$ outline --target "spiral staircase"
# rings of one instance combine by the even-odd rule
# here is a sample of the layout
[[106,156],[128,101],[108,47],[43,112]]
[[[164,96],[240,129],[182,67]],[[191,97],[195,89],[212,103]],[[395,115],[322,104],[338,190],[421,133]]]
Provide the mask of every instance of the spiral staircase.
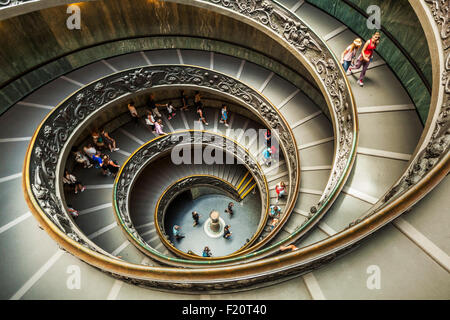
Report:
[[[1,299],[444,299],[450,298],[449,218],[448,103],[448,39],[437,32],[449,24],[446,20],[438,25],[432,17],[449,9],[449,2],[420,1],[414,8],[427,34],[433,62],[433,79],[428,118],[422,122],[410,94],[385,60],[377,53],[369,69],[364,88],[357,86],[357,73],[347,78],[341,68],[332,69],[328,59],[307,60],[315,49],[295,47],[299,66],[306,61],[310,66],[290,69],[271,59],[261,59],[265,52],[244,57],[214,50],[173,46],[159,49],[134,49],[129,52],[91,61],[74,70],[55,77],[14,101],[0,117],[0,179]],[[112,83],[124,74],[137,77],[175,68],[205,77],[205,83],[166,83],[155,91],[160,103],[180,100],[175,93],[182,87],[191,93],[198,89],[203,95],[208,126],[199,125],[193,106],[187,111],[178,110],[170,121],[162,108],[164,131],[170,135],[195,130],[221,136],[242,146],[242,154],[254,161],[235,165],[172,165],[167,161],[155,161],[145,165],[152,178],[135,185],[134,191],[123,191],[130,197],[129,216],[120,205],[121,182],[134,158],[160,139],[142,121],[135,125],[127,111],[125,102],[131,97],[141,102],[151,88],[127,93],[126,99],[115,97],[104,108],[104,116],[86,114],[67,136],[61,135],[61,147],[86,144],[90,120],[108,127],[120,150],[110,155],[122,165],[117,178],[105,177],[96,168],[85,169],[72,163],[67,151],[62,151],[54,170],[56,177],[67,165],[88,189],[82,193],[64,192],[58,179],[54,185],[59,211],[66,215],[59,229],[49,210],[33,187],[42,177],[34,167],[43,157],[35,149],[45,138],[46,123],[95,84]],[[258,185],[257,191],[272,205],[276,197],[274,187],[280,180],[288,181],[289,196],[280,202],[283,213],[280,225],[273,230],[267,228],[268,220],[261,220],[260,232],[245,248],[229,256],[203,259],[175,251],[156,226],[153,212],[162,192],[179,179],[194,175],[211,175],[228,183],[245,195],[253,184],[245,180],[250,174]],[[286,17],[309,28],[311,47],[318,46],[338,65],[336,58],[351,41],[358,36],[344,24],[306,1],[284,0],[279,2],[271,1],[274,11],[257,11],[267,17],[276,12],[273,22]],[[273,116],[280,121],[281,134],[279,167],[265,167],[261,158],[262,146],[232,129],[274,129]],[[186,6],[222,14],[243,17],[268,34],[276,30],[259,15],[254,16],[218,1],[179,1]],[[42,10],[64,5],[41,0],[42,7],[33,7],[27,2],[0,10],[5,21]],[[334,87],[321,70],[320,63],[333,75],[344,103],[335,109]],[[241,89],[256,99],[239,99],[237,92],[214,85],[217,79]],[[229,128],[219,122],[220,105],[224,102],[232,108]],[[381,287],[371,289],[369,281],[374,268],[380,271]],[[68,203],[81,213],[75,221],[64,212]],[[257,112],[251,101],[262,101],[269,111]],[[280,250],[293,243],[299,250]],[[146,106],[138,103],[138,111],[142,116]],[[43,165],[44,172],[49,178],[50,166]],[[74,286],[72,280],[79,275],[79,286]],[[76,236],[63,231],[69,226]],[[160,2],[150,1],[157,9]]]

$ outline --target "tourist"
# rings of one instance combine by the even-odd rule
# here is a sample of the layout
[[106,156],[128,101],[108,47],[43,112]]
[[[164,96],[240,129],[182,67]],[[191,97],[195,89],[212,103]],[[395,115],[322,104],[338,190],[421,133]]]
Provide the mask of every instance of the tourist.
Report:
[[163,128],[162,121],[163,120],[159,119],[155,122],[155,133],[160,136],[162,135],[166,135],[168,133],[166,133],[161,129]]
[[175,107],[173,106],[172,101],[169,101],[168,105],[167,103],[167,108],[168,120],[170,120],[176,115],[175,111]]
[[272,230],[277,226],[277,225],[279,221],[279,219],[277,218],[273,218],[269,225],[271,231]]
[[88,145],[83,148],[84,153],[90,158],[88,159],[92,159],[97,152],[97,151],[90,142]]
[[135,122],[135,124],[138,124],[139,120],[139,117],[133,101],[131,101],[128,105],[128,109],[131,115],[131,116]]
[[108,171],[112,174],[113,177],[117,177],[116,176],[119,170],[120,166],[117,162],[111,159],[109,158],[111,157],[107,157],[107,166]]
[[221,115],[220,123],[225,123],[223,124],[227,127],[229,126],[228,123],[228,115],[227,108],[225,104],[222,104]]
[[228,225],[227,224],[224,228],[224,233],[223,237],[226,239],[230,239],[232,232],[230,230],[230,226]]
[[271,130],[267,129],[264,134],[265,140],[266,140],[266,144],[267,148],[270,148],[271,146]]
[[100,152],[101,151],[97,151],[95,155],[92,158],[92,159],[94,163],[95,168],[101,168],[103,163],[102,156]]
[[82,185],[83,184],[79,181],[77,179],[73,174],[70,174],[68,170],[65,170],[65,173],[63,177],[63,183],[66,184],[71,187],[73,186],[75,189],[75,194],[77,194],[79,190],[80,191],[82,192],[85,191],[86,187]]
[[263,156],[264,164],[268,167],[272,166],[271,165],[271,149],[269,148],[265,148],[263,151]]
[[347,72],[351,64],[354,64],[354,62],[357,52],[361,46],[363,41],[359,38],[358,38],[354,40],[352,44],[351,44],[342,52],[341,57],[341,63],[345,71],[349,76],[350,72]]
[[229,202],[228,207],[229,208],[225,209],[225,212],[229,214],[230,218],[231,218],[234,212],[233,213],[233,209],[234,203],[233,202]]
[[277,194],[277,198],[276,203],[278,203],[280,198],[284,197],[286,194],[286,186],[284,182],[282,181],[281,181],[275,186],[275,190]]
[[182,235],[181,234],[180,226],[178,225],[174,225],[173,230],[173,234],[176,240],[179,240],[185,237],[186,236]]
[[269,212],[269,216],[272,218],[278,217],[281,213],[281,208],[279,206],[275,205],[271,205],[269,209],[270,209]]
[[280,248],[281,251],[289,250],[290,249],[291,251],[295,251],[300,249],[293,244],[290,245],[286,246],[281,245]]
[[201,102],[200,101],[197,105],[197,113],[199,117],[199,120],[197,121],[201,122],[207,126],[209,124],[206,121],[203,109],[203,106]]
[[201,96],[199,91],[196,91],[194,97],[194,107],[198,108],[201,104]]
[[212,255],[212,254],[208,246],[205,246],[205,247],[202,254],[203,257],[211,257]]
[[196,227],[194,226],[198,225],[199,221],[199,217],[200,217],[199,213],[197,211],[193,211],[192,213],[192,217],[194,221],[193,226]]
[[71,148],[75,158],[75,160],[76,162],[83,165],[83,168],[90,168],[93,166],[90,162],[87,156],[85,155],[80,151],[76,149],[76,147]]
[[158,107],[166,107],[169,105],[165,104],[156,104],[155,100],[154,99],[155,97],[153,93],[151,93],[148,102],[148,106],[152,111],[156,117],[161,117],[161,115],[158,109]]
[[107,155],[103,155],[102,159],[101,168],[102,172],[104,176],[108,175],[109,176],[111,174],[108,169],[109,169],[108,164],[109,159]]
[[181,90],[181,110],[186,111],[184,110],[188,110],[189,106],[188,105],[188,98],[185,94],[184,90]]
[[152,112],[148,110],[147,111],[147,115],[145,119],[145,123],[150,126],[153,133],[155,133],[155,125],[156,121]]
[[105,146],[105,144],[101,135],[96,131],[95,131],[91,134],[93,141],[94,145],[95,145],[97,150],[102,150]]
[[75,219],[79,216],[79,212],[73,208],[71,204],[67,204],[68,209],[68,213]]
[[373,53],[379,43],[380,39],[380,33],[379,32],[375,32],[370,40],[366,41],[366,42],[359,57],[358,58],[356,63],[354,67],[350,66],[348,70],[349,70],[350,73],[353,69],[358,69],[362,66],[363,67],[359,78],[358,83],[361,87],[364,85],[363,82],[365,75],[371,61],[372,61],[373,57]]
[[116,141],[111,137],[109,136],[108,132],[105,131],[105,129],[103,129],[100,134],[103,139],[103,140],[111,152],[117,151],[120,150],[116,145]]

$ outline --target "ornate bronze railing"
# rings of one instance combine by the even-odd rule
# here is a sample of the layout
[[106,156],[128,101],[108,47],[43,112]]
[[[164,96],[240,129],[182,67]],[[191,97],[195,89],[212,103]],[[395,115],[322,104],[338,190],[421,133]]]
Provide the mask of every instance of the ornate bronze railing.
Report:
[[[181,263],[189,264],[189,261],[169,257],[164,255],[146,243],[134,226],[130,213],[130,196],[135,182],[144,168],[163,155],[167,156],[175,148],[198,146],[208,146],[229,154],[240,164],[245,166],[254,178],[260,191],[261,203],[261,210],[260,219],[255,233],[243,247],[233,254],[218,258],[212,258],[194,257],[178,250],[168,242],[162,228],[162,214],[158,215],[161,198],[165,193],[162,194],[155,209],[155,227],[162,242],[172,251],[183,258],[199,260],[213,260],[218,259],[222,260],[242,254],[242,250],[250,247],[259,237],[267,223],[269,204],[269,191],[267,182],[259,163],[246,149],[236,142],[218,133],[195,130],[174,132],[154,139],[143,145],[132,154],[122,166],[116,178],[113,189],[114,208],[116,219],[130,241],[141,251],[162,263],[179,265]],[[225,187],[230,188],[224,180]],[[195,178],[192,182],[199,181]],[[161,210],[165,208],[164,203]]]

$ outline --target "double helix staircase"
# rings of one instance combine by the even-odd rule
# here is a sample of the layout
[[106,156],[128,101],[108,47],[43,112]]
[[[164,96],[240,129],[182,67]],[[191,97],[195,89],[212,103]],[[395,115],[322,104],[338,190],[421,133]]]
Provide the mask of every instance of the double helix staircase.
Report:
[[[317,106],[298,88],[281,76],[254,63],[216,52],[182,49],[168,49],[134,52],[95,62],[55,79],[18,102],[0,117],[0,146],[2,165],[0,169],[0,237],[3,258],[0,267],[2,283],[1,297],[17,299],[49,298],[118,299],[148,298],[153,299],[190,298],[278,298],[300,299],[341,298],[398,298],[402,297],[417,298],[448,298],[448,226],[448,177],[408,212],[371,236],[351,253],[315,271],[263,289],[255,288],[248,292],[193,296],[181,293],[143,289],[113,278],[92,267],[60,249],[33,218],[24,199],[21,181],[23,161],[32,135],[48,113],[64,99],[92,81],[122,70],[153,64],[177,64],[198,66],[221,72],[253,87],[270,100],[288,122],[298,144],[301,174],[299,194],[292,213],[282,229],[269,244],[275,244],[292,234],[309,216],[311,207],[319,201],[326,185],[332,168],[335,142],[333,125],[321,107]],[[359,140],[355,164],[343,190],[329,211],[306,235],[295,242],[296,247],[302,248],[338,234],[381,200],[406,169],[424,128],[409,96],[393,72],[379,55],[375,55],[363,89],[356,84],[357,74],[348,77],[358,110]],[[130,243],[116,222],[111,198],[114,180],[101,174],[100,170],[75,167],[74,174],[88,187],[82,194],[65,193],[65,200],[81,212],[75,222],[87,237],[106,252],[127,262],[158,267],[161,263],[148,257]],[[135,226],[150,246],[170,257],[175,257],[157,237],[151,210],[164,189],[176,180],[194,174],[209,174],[230,182],[244,199],[255,186],[251,176],[244,167],[233,165],[210,166],[198,165],[175,166],[161,160],[151,181],[141,181],[153,188],[137,187],[133,204],[142,214],[136,215]],[[265,167],[262,163],[262,147],[240,135],[236,137],[233,129],[261,129],[264,125],[239,113],[231,113],[229,128],[219,124],[219,108],[205,107],[205,113],[209,125],[199,129],[216,132],[242,143],[260,163],[269,187],[271,204],[276,200],[275,185],[281,180],[287,181],[289,173],[284,157],[279,158],[279,166]],[[324,39],[336,56],[357,36],[344,25],[305,1],[279,1],[301,18]],[[110,132],[120,149],[110,155],[122,165],[135,150],[156,137],[142,122],[137,125],[130,121]],[[186,112],[177,110],[177,115],[169,121],[162,110],[164,129],[168,133],[199,128],[193,107]],[[366,285],[367,269],[375,264],[382,271],[383,287],[379,290],[369,290]],[[67,290],[65,278],[76,268],[80,270],[82,284],[79,290]],[[284,214],[285,204],[282,199],[280,205]]]

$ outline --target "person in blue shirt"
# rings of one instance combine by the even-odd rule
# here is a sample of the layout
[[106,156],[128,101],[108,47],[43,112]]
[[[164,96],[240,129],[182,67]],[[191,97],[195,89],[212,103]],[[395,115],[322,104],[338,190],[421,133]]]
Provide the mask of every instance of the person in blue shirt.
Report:
[[225,104],[222,104],[221,115],[220,123],[224,123],[226,127],[230,126],[228,124],[228,115],[227,108]]
[[95,168],[100,168],[102,166],[103,162],[102,158],[101,153],[100,151],[97,151],[95,155],[93,155],[92,159],[94,163]]
[[272,218],[278,217],[279,216],[281,212],[281,208],[279,206],[275,205],[271,205],[270,207],[269,216]]
[[179,240],[185,237],[186,236],[182,235],[181,234],[180,226],[178,225],[174,225],[173,230],[173,234],[176,240]]
[[205,246],[205,247],[202,254],[203,257],[211,257],[212,255],[212,254],[208,246]]
[[232,232],[230,230],[230,226],[228,225],[226,225],[224,229],[224,233],[223,237],[226,239],[230,239]]
[[263,156],[265,165],[268,167],[270,167],[271,163],[271,149],[269,148],[265,148],[263,152]]

